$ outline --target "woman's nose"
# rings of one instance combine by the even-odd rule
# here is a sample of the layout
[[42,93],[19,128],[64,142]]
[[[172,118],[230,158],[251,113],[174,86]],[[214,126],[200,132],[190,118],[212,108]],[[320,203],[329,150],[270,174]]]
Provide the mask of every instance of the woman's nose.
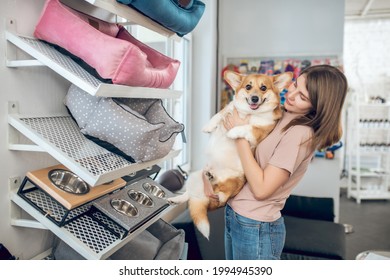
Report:
[[297,93],[297,91],[295,90],[291,90],[293,91],[288,91],[286,94],[286,98],[288,98],[292,100],[294,99]]

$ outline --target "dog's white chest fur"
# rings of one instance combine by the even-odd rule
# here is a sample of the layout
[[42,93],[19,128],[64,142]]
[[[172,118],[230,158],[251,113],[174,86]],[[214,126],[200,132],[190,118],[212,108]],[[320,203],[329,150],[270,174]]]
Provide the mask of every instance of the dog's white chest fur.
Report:
[[243,171],[242,165],[238,155],[236,146],[234,140],[227,136],[227,132],[222,123],[211,133],[206,152],[207,160],[207,164],[206,169],[208,169],[217,177],[222,180],[226,178],[230,177],[236,173],[238,175],[242,175]]

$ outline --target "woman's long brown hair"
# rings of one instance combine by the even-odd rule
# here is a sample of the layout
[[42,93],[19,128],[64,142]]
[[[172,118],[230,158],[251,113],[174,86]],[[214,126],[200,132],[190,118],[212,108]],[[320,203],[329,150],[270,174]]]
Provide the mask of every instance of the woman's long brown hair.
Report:
[[343,106],[347,92],[348,85],[346,77],[338,68],[327,65],[317,65],[309,67],[302,71],[300,75],[305,75],[306,81],[306,85],[313,108],[308,114],[293,120],[283,129],[286,130],[290,127],[296,125],[305,125],[313,128],[314,134],[311,140],[313,150],[326,148],[336,143],[341,139],[342,133],[341,116]]

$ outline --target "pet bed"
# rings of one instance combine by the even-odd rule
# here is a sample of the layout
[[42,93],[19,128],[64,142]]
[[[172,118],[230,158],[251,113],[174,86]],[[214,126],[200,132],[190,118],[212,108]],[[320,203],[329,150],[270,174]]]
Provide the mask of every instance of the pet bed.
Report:
[[48,0],[45,4],[39,20],[35,28],[34,36],[42,40],[60,47],[79,58],[94,69],[102,79],[109,79],[115,84],[134,86],[158,88],[167,88],[171,85],[175,78],[180,65],[179,61],[168,57],[160,53],[139,41],[135,38],[121,25],[106,22],[74,10],[64,5],[57,0]]
[[[108,260],[176,260],[181,259],[185,246],[185,232],[181,229],[177,229],[168,223],[161,219],[159,219],[121,248],[110,256]],[[64,242],[61,240],[56,240],[56,244],[53,249],[52,255],[55,260],[81,260],[86,259]]]
[[180,36],[183,36],[193,30],[198,23],[203,14],[205,9],[205,5],[203,2],[196,0],[117,0],[117,2],[127,5],[137,10]]
[[64,103],[80,128],[81,132],[96,143],[113,152],[121,155],[133,162],[143,162],[161,158],[165,156],[170,152],[175,141],[176,135],[184,131],[184,125],[171,118],[164,108],[160,99],[147,99],[107,98],[91,96],[79,88],[72,84],[65,98]]

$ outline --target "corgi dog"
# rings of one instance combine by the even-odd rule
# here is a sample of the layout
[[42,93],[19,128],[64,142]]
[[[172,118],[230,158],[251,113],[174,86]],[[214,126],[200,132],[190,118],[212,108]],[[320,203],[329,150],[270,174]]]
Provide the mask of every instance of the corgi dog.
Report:
[[[290,71],[278,75],[270,76],[259,74],[243,75],[227,69],[224,73],[224,78],[234,91],[234,97],[232,101],[214,116],[210,120],[203,128],[203,132],[210,133],[210,137],[206,151],[207,163],[204,169],[190,173],[184,187],[185,193],[168,199],[173,203],[182,203],[188,201],[190,215],[196,227],[208,240],[210,228],[207,211],[216,209],[225,205],[229,198],[234,197],[242,188],[246,181],[243,168],[238,154],[234,140],[238,138],[244,138],[249,142],[253,153],[258,144],[271,132],[282,115],[280,99],[280,92],[291,83],[293,75]],[[224,118],[229,114],[233,113],[234,107],[242,119],[248,117],[249,121],[248,125],[236,126],[228,131],[224,126]],[[203,173],[208,178],[218,199],[211,199],[204,193]]]

